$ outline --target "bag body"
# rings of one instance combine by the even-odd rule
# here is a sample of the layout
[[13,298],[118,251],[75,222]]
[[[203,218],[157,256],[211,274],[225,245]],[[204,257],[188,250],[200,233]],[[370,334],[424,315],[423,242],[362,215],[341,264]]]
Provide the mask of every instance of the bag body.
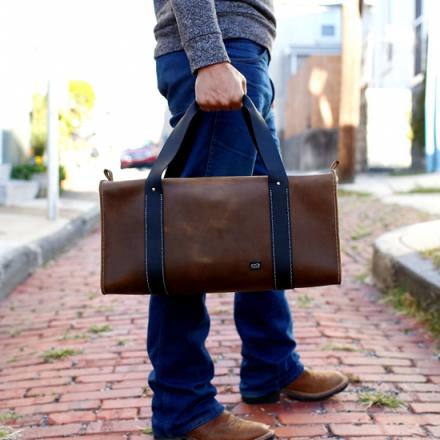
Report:
[[198,110],[195,106],[187,112],[170,136],[147,179],[115,182],[107,171],[108,181],[100,182],[101,228],[101,289],[104,294],[162,294],[179,295],[216,292],[255,291],[335,284],[341,283],[341,269],[338,226],[337,179],[334,167],[327,173],[308,175],[286,176],[278,152],[269,144],[271,136],[251,101],[247,99],[244,106],[251,133],[269,172],[268,176],[175,178],[162,175],[181,147],[188,127]]

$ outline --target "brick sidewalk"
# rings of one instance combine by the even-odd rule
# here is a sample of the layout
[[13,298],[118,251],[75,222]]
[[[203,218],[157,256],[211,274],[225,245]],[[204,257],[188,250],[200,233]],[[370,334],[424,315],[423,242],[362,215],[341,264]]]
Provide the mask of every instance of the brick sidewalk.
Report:
[[[399,315],[380,301],[381,295],[365,281],[371,256],[371,241],[385,230],[427,219],[426,215],[404,208],[382,204],[371,198],[346,196],[340,199],[340,215],[342,226],[343,269],[344,281],[342,286],[298,290],[289,294],[295,321],[295,333],[304,364],[318,369],[331,366],[353,375],[353,383],[346,391],[324,402],[304,403],[284,400],[279,404],[256,407],[239,403],[238,382],[240,343],[232,320],[232,294],[209,295],[208,304],[213,319],[208,347],[214,358],[219,399],[237,414],[268,423],[275,427],[279,438],[403,439],[418,438],[440,438],[440,363],[429,337],[414,320]],[[150,369],[145,351],[147,297],[101,297],[98,287],[99,235],[95,233],[83,240],[70,251],[37,272],[0,304],[0,424],[8,424],[19,430],[24,439],[55,439],[67,437],[86,439],[149,439],[151,393],[147,386],[146,377]],[[366,406],[358,402],[359,392],[372,389],[394,391],[407,405],[397,410]]]

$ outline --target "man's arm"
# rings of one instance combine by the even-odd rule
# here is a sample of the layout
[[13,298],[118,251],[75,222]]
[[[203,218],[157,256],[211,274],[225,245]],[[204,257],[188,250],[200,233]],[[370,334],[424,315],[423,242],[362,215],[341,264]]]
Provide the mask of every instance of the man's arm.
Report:
[[171,0],[172,7],[177,23],[182,44],[189,60],[192,72],[196,72],[199,68],[218,63],[230,61],[224,45],[220,28],[218,24],[214,0]]
[[202,109],[208,111],[234,109],[241,107],[242,98],[246,91],[246,81],[243,75],[231,65],[224,45],[220,28],[218,24],[214,0],[171,0],[172,6],[177,23],[182,44],[188,58],[192,71],[197,74],[196,85],[196,101]]

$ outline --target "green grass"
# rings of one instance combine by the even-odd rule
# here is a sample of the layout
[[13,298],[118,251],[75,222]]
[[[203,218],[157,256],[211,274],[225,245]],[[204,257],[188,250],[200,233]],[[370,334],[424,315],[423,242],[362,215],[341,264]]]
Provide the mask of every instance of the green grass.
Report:
[[425,326],[440,343],[440,304],[423,304],[415,298],[407,291],[401,288],[397,288],[389,291],[384,294],[383,302],[390,304],[399,311],[407,315],[415,318]]
[[346,373],[346,375],[348,378],[350,383],[353,384],[358,384],[362,382],[360,376],[352,373]]
[[44,362],[50,362],[67,358],[81,353],[83,351],[70,348],[57,348],[59,349],[51,348],[53,349],[46,350],[43,354],[43,358]]
[[372,194],[367,192],[361,191],[355,191],[338,188],[338,196],[343,197],[354,197],[371,198],[372,196]]
[[224,314],[229,312],[229,309],[227,307],[223,306],[219,306],[215,308],[214,308],[211,313],[214,314]]
[[0,412],[0,423],[3,423],[16,420],[17,419],[21,417],[16,413],[13,411],[8,410],[6,411]]
[[311,297],[310,296],[306,294],[304,294],[296,296],[295,301],[296,305],[301,308],[309,308],[311,305],[313,301]]
[[339,351],[356,352],[361,350],[357,347],[353,345],[349,344],[343,344],[335,343],[331,341],[330,341],[325,344],[323,344],[321,348],[322,350],[331,351]]
[[141,430],[141,432],[142,434],[147,435],[151,435],[153,432],[151,427],[148,427]]
[[371,234],[371,232],[368,228],[360,226],[355,230],[351,236],[352,240],[358,240],[367,237]]
[[369,270],[364,272],[361,272],[355,275],[354,277],[356,281],[362,282],[366,281],[370,274]]
[[417,187],[410,189],[412,190],[396,192],[398,193],[396,194],[436,194],[440,193],[440,187],[427,187],[415,186]]
[[19,438],[19,435],[20,431],[14,429],[8,426],[6,426],[0,425],[0,440],[14,440]]
[[88,336],[86,334],[82,333],[78,333],[74,334],[71,329],[67,329],[64,333],[62,340],[82,340],[87,339]]
[[431,260],[436,268],[440,270],[440,247],[436,248],[435,248],[424,251],[420,254],[424,257]]
[[387,393],[380,391],[371,391],[359,393],[358,402],[363,404],[367,406],[367,408],[374,406],[384,407],[393,409],[397,409],[406,405],[396,394],[392,393]]
[[88,332],[94,334],[100,334],[111,331],[112,330],[111,326],[107,324],[102,324],[104,325],[91,325],[93,326],[89,327]]

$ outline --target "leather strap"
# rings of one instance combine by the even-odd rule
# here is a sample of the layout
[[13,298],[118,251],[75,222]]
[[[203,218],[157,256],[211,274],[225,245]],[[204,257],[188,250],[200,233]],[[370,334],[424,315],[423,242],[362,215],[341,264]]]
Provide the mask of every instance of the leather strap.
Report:
[[[268,172],[269,201],[272,239],[272,254],[275,289],[285,289],[293,287],[292,261],[292,248],[290,224],[290,200],[287,174],[271,134],[264,120],[248,96],[244,96],[243,101],[242,113],[257,149]],[[147,288],[150,294],[167,294],[164,263],[163,200],[162,176],[179,151],[191,124],[200,111],[197,105],[194,101],[189,107],[166,141],[145,182],[145,265]]]

